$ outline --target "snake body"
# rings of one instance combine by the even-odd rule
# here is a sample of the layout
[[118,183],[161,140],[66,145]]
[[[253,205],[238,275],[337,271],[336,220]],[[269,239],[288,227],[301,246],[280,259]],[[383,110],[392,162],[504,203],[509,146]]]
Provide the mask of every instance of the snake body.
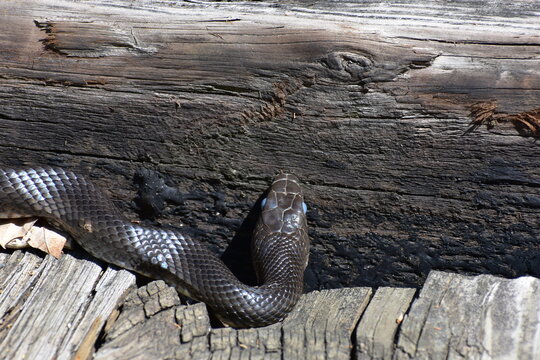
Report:
[[305,205],[298,179],[294,175],[281,174],[276,177],[267,192],[255,230],[252,242],[252,254],[260,286],[248,286],[238,280],[219,258],[194,239],[177,231],[137,225],[125,219],[106,196],[91,182],[85,177],[61,168],[46,167],[22,169],[0,169],[0,217],[7,218],[37,216],[66,231],[89,253],[99,259],[153,278],[163,279],[189,297],[206,303],[217,317],[227,324],[236,327],[250,327],[267,325],[280,321],[292,310],[303,290],[303,274],[308,260],[309,244],[305,214]]

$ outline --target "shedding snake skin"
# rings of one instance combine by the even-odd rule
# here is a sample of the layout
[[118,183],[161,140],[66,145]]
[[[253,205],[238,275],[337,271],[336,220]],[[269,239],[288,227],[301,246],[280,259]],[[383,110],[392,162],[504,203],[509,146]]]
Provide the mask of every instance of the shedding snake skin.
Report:
[[106,196],[86,178],[73,172],[58,168],[48,168],[0,169],[0,217],[7,218],[38,216],[68,232],[90,254],[109,263],[155,278],[164,279],[182,293],[194,299],[205,302],[222,321],[231,326],[240,327],[262,326],[281,321],[292,309],[303,291],[303,274],[308,260],[309,244],[305,214],[306,209],[298,179],[294,175],[281,174],[276,177],[268,190],[252,240],[252,254],[261,286],[248,286],[239,281],[219,258],[194,239],[177,231],[137,225],[125,219]]

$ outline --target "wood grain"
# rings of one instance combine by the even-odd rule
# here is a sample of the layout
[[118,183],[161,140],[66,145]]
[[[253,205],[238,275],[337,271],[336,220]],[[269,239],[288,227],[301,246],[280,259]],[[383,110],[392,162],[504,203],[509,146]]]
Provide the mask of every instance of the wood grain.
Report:
[[99,333],[112,311],[118,307],[125,296],[127,289],[134,285],[135,277],[128,271],[108,269],[103,273],[101,266],[86,260],[78,260],[66,254],[59,260],[49,256],[44,259],[30,253],[21,254],[18,250],[3,265],[0,277],[0,350],[3,358],[16,359],[38,358],[43,359],[71,359],[80,348],[84,347],[81,353],[90,354]]
[[60,260],[17,251],[11,254],[0,253],[0,350],[11,359],[149,359],[281,359],[285,358],[318,359],[374,359],[505,358],[537,358],[540,354],[538,346],[540,303],[538,292],[540,280],[528,276],[512,280],[484,275],[473,277],[433,271],[417,297],[411,302],[415,289],[379,288],[373,297],[371,288],[351,288],[317,291],[303,295],[298,305],[283,322],[261,328],[238,330],[220,326],[202,303],[184,305],[175,290],[161,281],[154,281],[138,288],[133,287],[134,276],[123,270],[104,269],[91,262],[64,254]]
[[[117,321],[107,333],[105,342],[96,353],[95,359],[141,359],[150,357],[154,358],[231,359],[280,359],[284,358],[327,359],[350,359],[352,346],[351,337],[357,323],[369,300],[371,290],[366,288],[344,289],[316,292],[305,294],[295,309],[283,322],[262,328],[248,329],[217,328],[211,326],[205,304],[183,305],[172,306],[177,302],[162,302],[163,295],[171,290],[162,282],[155,282],[132,293],[128,299]],[[162,304],[158,311],[149,313],[146,309],[149,303]],[[159,291],[155,292],[146,290],[155,286],[159,287]]]
[[492,359],[507,358],[536,358],[540,356],[538,319],[540,318],[539,279],[528,277],[509,280],[484,275],[473,277],[437,272],[432,272],[402,325],[396,352],[396,359],[429,359],[488,358]]
[[[238,244],[248,240],[250,219],[245,227],[239,226],[276,171],[295,172],[305,184],[313,246],[307,277],[307,290],[348,286],[420,286],[431,269],[472,273],[490,273],[510,277],[527,274],[539,276],[540,151],[529,128],[500,120],[490,131],[484,125],[468,134],[472,104],[497,101],[497,115],[531,113],[540,107],[537,85],[540,81],[538,3],[529,1],[491,4],[480,0],[448,5],[432,0],[413,5],[402,1],[323,2],[169,3],[147,0],[120,7],[109,1],[80,1],[0,2],[0,128],[0,156],[2,165],[41,164],[61,165],[91,174],[115,198],[127,216],[136,220],[131,201],[134,197],[132,175],[141,166],[161,172],[168,183],[188,193],[207,192],[209,197],[170,207],[158,220],[190,229],[220,255],[232,237]],[[246,251],[233,246],[229,260],[238,276],[254,277]]]
[[[539,3],[525,0],[508,2],[466,1],[449,3],[436,1],[408,2],[396,1],[170,2],[143,0],[120,5],[115,1],[38,0],[29,2],[0,1],[0,166],[61,165],[86,173],[110,194],[129,219],[138,220],[133,175],[139,167],[159,172],[167,185],[191,196],[190,202],[166,205],[156,220],[187,231],[220,256],[233,238],[223,257],[240,278],[254,281],[247,246],[256,210],[250,210],[277,171],[295,172],[305,184],[312,248],[306,276],[306,290],[367,286],[422,286],[431,269],[470,274],[493,274],[511,278],[523,275],[540,276],[540,151],[535,136],[534,117],[540,107],[540,44]],[[239,331],[213,328],[203,305],[184,306],[164,284],[149,285],[128,300],[119,314],[104,302],[91,305],[98,321],[76,312],[89,305],[93,288],[114,299],[108,281],[128,284],[92,262],[64,259],[59,262],[17,252],[9,256],[0,253],[0,344],[7,354],[37,354],[30,342],[41,345],[45,354],[91,356],[97,334],[107,320],[106,337],[94,357],[199,356],[203,358],[281,357],[284,352],[320,357],[364,356],[361,333],[354,330],[358,321],[370,324],[365,289],[328,291],[306,296],[303,303],[326,307],[317,320],[301,313],[276,328]],[[479,333],[467,335],[470,343],[485,346],[496,354],[537,356],[538,350],[513,337],[506,341],[497,340],[512,331],[525,339],[538,331],[527,319],[534,315],[534,281],[530,278],[509,281],[491,277],[470,278],[432,273],[425,289],[401,325],[383,332],[398,331],[398,358],[424,354],[433,344],[441,345],[441,356],[459,357],[461,352],[477,356],[481,349],[464,347],[463,338],[452,338],[433,307],[427,311],[428,298],[451,301],[435,289],[469,293],[468,298],[455,297],[456,314]],[[30,299],[47,300],[38,290],[56,295],[54,286],[67,286],[60,274],[70,274],[81,289],[80,296],[57,295],[74,306],[55,317],[55,337],[49,341],[36,337],[50,330],[39,310],[20,307]],[[496,301],[487,295],[494,285],[504,296]],[[513,294],[514,290],[533,302],[525,307]],[[469,133],[471,123],[484,116],[488,120]],[[531,115],[530,126],[509,120]],[[457,335],[466,333],[458,322],[449,326]],[[523,314],[497,328],[496,322],[513,317],[508,314]],[[477,302],[480,296],[495,306],[487,309]],[[66,328],[72,321],[82,324],[80,330]],[[400,295],[388,306],[406,303]],[[423,321],[442,330],[423,329]],[[331,294],[340,293],[346,299],[341,302]],[[154,343],[154,332],[164,345]],[[366,317],[358,319],[366,305]]]
[[392,359],[394,354],[395,346],[395,338],[399,327],[412,302],[417,289],[405,288],[392,288],[384,287],[378,289],[371,300],[356,329],[356,350],[355,359]]

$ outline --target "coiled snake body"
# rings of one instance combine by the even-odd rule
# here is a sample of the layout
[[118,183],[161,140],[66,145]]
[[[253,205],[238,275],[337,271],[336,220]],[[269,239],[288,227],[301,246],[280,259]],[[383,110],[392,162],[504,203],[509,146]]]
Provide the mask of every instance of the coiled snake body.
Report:
[[220,259],[195,240],[176,231],[139,226],[126,220],[107,197],[86,178],[64,169],[47,167],[28,169],[0,169],[0,217],[7,218],[35,216],[41,217],[67,231],[84,249],[97,258],[151,277],[163,279],[176,287],[178,291],[194,299],[205,302],[223,322],[236,327],[247,327],[267,325],[281,320],[290,312],[300,297],[303,287],[303,273],[307,264],[309,248],[303,196],[298,180],[294,175],[282,174],[277,176],[268,190],[252,241],[252,254],[261,286],[248,286],[239,281]]

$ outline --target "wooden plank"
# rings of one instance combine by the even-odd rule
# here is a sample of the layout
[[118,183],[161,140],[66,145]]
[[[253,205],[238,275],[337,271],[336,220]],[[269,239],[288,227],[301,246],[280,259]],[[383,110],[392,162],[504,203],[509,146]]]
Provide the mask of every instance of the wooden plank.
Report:
[[[0,256],[3,262],[0,268],[0,350],[10,358],[19,359],[31,357],[69,359],[75,356],[81,360],[91,355],[104,323],[108,319],[104,341],[94,355],[94,359],[145,359],[149,358],[192,359],[271,359],[294,358],[317,359],[392,359],[396,332],[414,294],[415,289],[381,288],[370,300],[371,290],[367,288],[327,290],[305,294],[295,309],[283,322],[262,328],[238,330],[212,327],[205,304],[181,305],[177,292],[160,280],[130,291],[116,319],[115,310],[135,278],[128,272],[108,269],[103,273],[97,264],[65,255],[59,261],[49,256],[44,259],[33,254],[16,251],[10,256]],[[509,280],[490,276],[471,277],[433,271],[400,326],[395,359],[477,358],[534,358],[540,355],[540,280],[530,277]]]
[[[463,137],[471,121],[470,108],[474,103],[498,100],[498,115],[531,114],[538,107],[540,75],[538,1],[519,0],[510,2],[464,1],[458,3],[385,1],[331,1],[243,2],[180,3],[146,0],[119,7],[117,1],[38,0],[34,1],[0,1],[0,145],[1,165],[57,164],[91,173],[99,184],[111,193],[128,217],[135,219],[131,204],[135,191],[131,182],[136,168],[145,167],[160,171],[169,184],[174,184],[184,191],[215,192],[220,198],[191,201],[178,211],[171,210],[159,220],[173,224],[189,224],[218,253],[224,249],[248,211],[278,170],[294,171],[305,183],[314,245],[307,280],[307,289],[361,286],[421,286],[431,268],[495,274],[512,277],[524,274],[540,276],[538,263],[540,151],[531,138],[524,137],[526,126],[517,131],[511,122],[500,121],[490,132],[483,127]],[[244,253],[229,262],[241,263]],[[351,276],[351,268],[365,271]]]
[[352,347],[351,338],[355,327],[371,296],[371,288],[353,288],[351,289],[339,289],[308,293],[304,297],[298,307],[287,319],[283,325],[283,357],[289,359],[299,358],[322,359],[328,358],[335,359],[350,359]]
[[75,322],[78,326],[70,328],[71,332],[64,341],[62,345],[65,350],[63,354],[59,355],[57,359],[69,359],[73,358],[73,354],[67,351],[77,350],[75,357],[79,359],[84,359],[89,358],[93,351],[96,342],[106,322],[109,318],[123,302],[128,289],[135,286],[135,275],[127,271],[115,269],[108,267],[100,276],[92,292],[92,297],[85,310]]
[[[99,265],[89,261],[76,259],[69,255],[63,255],[59,261],[49,255],[44,259],[29,253],[21,256],[20,252],[15,252],[8,260],[7,264],[2,270],[2,292],[0,296],[0,351],[3,357],[11,359],[26,359],[30,358],[49,359],[71,359],[82,346],[87,346],[79,354],[89,354],[96,338],[112,310],[118,306],[126,292],[135,282],[134,276],[126,271],[109,269],[104,273]],[[18,263],[18,266],[11,266],[11,263]]]
[[9,314],[18,312],[15,309],[19,308],[24,300],[28,295],[43,270],[43,258],[30,253],[24,253],[20,251],[16,251],[10,256],[3,254],[2,267],[0,270],[0,311],[3,321],[7,321],[5,317]]
[[[132,175],[141,166],[161,171],[167,183],[186,191],[205,191],[216,195],[169,211],[159,220],[196,227],[199,238],[220,254],[273,174],[284,169],[298,174],[306,184],[313,249],[307,273],[307,288],[422,284],[431,268],[498,274],[510,277],[525,274],[540,276],[538,262],[540,153],[530,137],[535,131],[503,119],[525,113],[534,120],[537,113],[540,76],[538,3],[525,0],[494,4],[479,0],[448,4],[433,0],[408,5],[401,1],[319,1],[310,4],[298,1],[226,3],[169,3],[147,0],[120,7],[116,1],[38,0],[29,2],[0,1],[0,157],[2,166],[57,164],[86,171],[116,198],[126,215],[134,219]],[[237,332],[229,329],[198,336],[173,332],[168,341],[183,344],[171,356],[215,353],[205,345],[208,335],[224,357],[275,355],[276,330]],[[5,306],[16,317],[20,313],[16,306],[40,279],[31,270],[47,271],[49,265],[27,256],[23,274],[10,272]],[[175,327],[193,320],[177,320],[178,305],[163,308],[158,300],[135,309],[136,328],[156,317]],[[471,120],[470,106],[494,100],[499,102],[490,119],[499,119],[497,127],[463,136]],[[317,330],[308,334],[314,358],[330,351],[317,340],[327,337]],[[302,354],[301,342],[290,335],[291,348]],[[133,356],[143,356],[143,350],[133,345]],[[345,343],[330,352],[344,354]],[[238,238],[250,237],[245,226]],[[6,268],[20,266],[14,259]],[[147,331],[158,331],[158,322]],[[248,344],[267,343],[261,348]]]
[[293,312],[281,323],[261,328],[235,330],[231,328],[211,328],[205,304],[182,305],[169,301],[162,305],[159,311],[145,312],[148,303],[158,304],[156,299],[172,295],[172,288],[167,287],[162,281],[149,284],[160,289],[149,297],[144,287],[134,292],[129,296],[117,321],[107,333],[104,344],[100,347],[95,355],[95,359],[142,359],[146,358],[205,359],[271,359],[294,358],[317,359],[329,358],[334,359],[350,359],[352,349],[351,335],[369,299],[372,290],[365,288],[330,290],[305,294]]
[[392,288],[384,287],[378,289],[369,304],[361,319],[355,332],[356,340],[356,359],[392,359],[395,347],[395,340],[398,329],[411,303],[416,292],[416,289],[408,288]]
[[515,279],[506,279],[485,275],[473,277],[434,271],[430,274],[426,283],[412,306],[401,327],[395,359],[455,359],[459,358],[512,359],[540,359],[540,280],[532,277],[523,277]]
[[[95,354],[94,359],[143,359],[176,358],[176,353],[181,353],[185,356],[189,354],[190,344],[188,340],[187,345],[182,343],[182,332],[193,334],[193,324],[187,324],[184,331],[183,322],[176,316],[177,312],[190,311],[184,306],[177,306],[180,302],[178,295],[174,289],[168,286],[162,281],[156,281],[131,292],[123,306],[119,317],[106,333],[105,342]],[[206,321],[206,333],[210,322]],[[203,304],[199,304],[195,307],[205,306]]]

